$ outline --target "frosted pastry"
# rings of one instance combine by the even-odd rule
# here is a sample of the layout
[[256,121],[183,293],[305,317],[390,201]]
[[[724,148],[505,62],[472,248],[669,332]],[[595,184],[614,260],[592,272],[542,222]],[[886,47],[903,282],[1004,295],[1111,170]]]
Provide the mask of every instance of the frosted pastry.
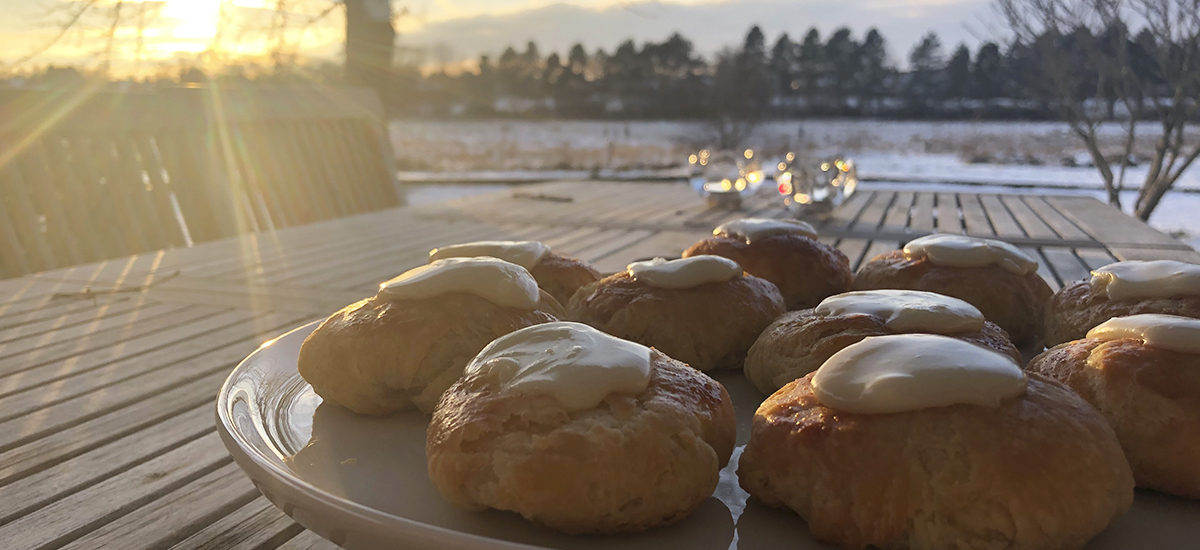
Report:
[[1115,431],[1126,453],[1138,485],[1193,499],[1200,499],[1200,320],[1161,314],[1141,314],[1114,318],[1091,329],[1086,338],[1061,344],[1035,357],[1025,369],[1065,383],[1103,414]]
[[732,404],[724,388],[713,379],[653,349],[605,334],[583,324],[562,322],[526,328],[496,340],[471,361],[463,377],[444,394],[430,422],[426,449],[430,478],[441,494],[452,503],[468,509],[492,508],[513,511],[538,524],[572,534],[601,534],[638,531],[680,520],[710,497],[718,482],[718,473],[731,457],[735,432]]
[[1050,346],[1084,338],[1088,330],[1114,317],[1155,313],[1200,318],[1200,266],[1176,261],[1161,260],[1157,261],[1127,261],[1110,264],[1094,270],[1090,277],[1066,285],[1051,298],[1045,312],[1044,342]]
[[560,304],[539,287],[525,268],[493,258],[457,258],[441,260],[409,271],[385,283],[374,297],[351,304],[326,319],[303,343],[298,360],[299,373],[323,399],[362,414],[383,415],[415,407],[429,413],[444,390],[457,380],[468,361],[493,339],[518,329],[559,319],[564,314]]
[[539,286],[557,299],[560,303],[565,304],[579,287],[599,279],[601,274],[592,266],[584,261],[553,252],[549,246],[537,241],[478,241],[434,248],[429,254],[429,261],[460,257],[492,257],[522,266],[533,276]]
[[1130,507],[1133,499],[1133,475],[1114,433],[1099,413],[1066,387],[1035,374],[1024,375],[1010,356],[947,336],[903,334],[867,338],[838,352],[817,371],[790,383],[764,401],[755,414],[750,439],[739,460],[738,479],[744,489],[767,505],[792,509],[804,519],[815,539],[847,548],[880,548],[886,550],[934,550],[972,548],[1017,548],[1035,550],[1080,548]]
[[854,290],[901,289],[935,292],[964,300],[979,309],[987,320],[994,322],[1007,332],[1012,342],[1017,346],[1036,345],[1042,337],[1042,313],[1053,291],[1037,273],[1038,263],[1014,247],[1000,241],[955,235],[936,234],[910,241],[903,249],[879,255],[863,265],[856,274],[852,286]]
[[826,299],[814,309],[790,312],[777,319],[763,331],[748,352],[744,367],[745,374],[761,392],[771,394],[784,385],[815,370],[835,353],[868,337],[902,333],[924,333],[941,334],[984,346],[1005,354],[1018,361],[1022,357],[1001,328],[985,319],[978,309],[959,299],[929,292],[896,290],[877,290],[843,293]]
[[789,310],[811,308],[828,296],[848,290],[852,276],[848,258],[840,251],[817,240],[817,231],[810,225],[802,221],[747,218],[726,223],[714,229],[713,236],[696,243],[683,253],[684,258],[700,255],[717,255],[733,259],[749,274],[765,279],[778,287]]
[[747,351],[764,328],[784,312],[783,300],[777,288],[771,283],[743,272],[736,262],[719,256],[696,256],[670,262],[662,259],[630,264],[626,270],[582,287],[568,303],[568,318],[590,325],[615,336],[653,347],[700,370],[741,367]]

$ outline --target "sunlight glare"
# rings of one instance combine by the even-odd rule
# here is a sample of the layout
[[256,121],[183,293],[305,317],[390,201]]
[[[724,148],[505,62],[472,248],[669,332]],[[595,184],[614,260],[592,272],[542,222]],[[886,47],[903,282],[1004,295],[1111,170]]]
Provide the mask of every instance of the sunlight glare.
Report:
[[221,0],[167,0],[162,15],[167,18],[178,21],[172,31],[173,37],[183,39],[193,38],[208,39],[216,35],[219,18]]

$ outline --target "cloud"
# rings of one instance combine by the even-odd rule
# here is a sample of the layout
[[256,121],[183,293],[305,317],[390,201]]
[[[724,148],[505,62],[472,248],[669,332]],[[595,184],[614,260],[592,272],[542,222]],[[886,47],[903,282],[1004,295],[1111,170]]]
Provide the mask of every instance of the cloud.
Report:
[[889,49],[895,63],[903,63],[910,48],[928,30],[937,31],[945,48],[949,50],[960,41],[975,45],[981,40],[993,40],[998,37],[989,28],[996,19],[987,0],[735,0],[698,4],[682,4],[652,1],[623,3],[600,8],[591,8],[568,4],[557,4],[508,14],[467,17],[429,23],[400,37],[401,45],[422,47],[445,44],[461,59],[472,59],[483,53],[496,55],[510,45],[522,50],[526,41],[535,40],[544,55],[552,51],[563,53],[574,43],[581,42],[591,51],[601,46],[608,52],[625,39],[660,40],[677,31],[692,40],[700,52],[706,55],[740,43],[751,25],[760,24],[768,38],[768,46],[784,31],[797,40],[813,25],[826,37],[834,28],[849,26],[859,38],[871,27],[877,27],[889,42]]

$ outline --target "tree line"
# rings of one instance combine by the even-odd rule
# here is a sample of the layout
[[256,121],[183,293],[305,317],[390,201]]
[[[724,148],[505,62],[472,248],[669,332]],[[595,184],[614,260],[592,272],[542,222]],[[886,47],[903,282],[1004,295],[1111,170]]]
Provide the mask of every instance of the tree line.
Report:
[[482,55],[474,69],[455,72],[444,68],[425,73],[412,66],[398,68],[391,90],[385,92],[397,114],[423,116],[471,116],[522,115],[566,117],[675,118],[708,118],[716,111],[746,117],[849,116],[883,116],[925,118],[1048,118],[1055,113],[1029,89],[1023,75],[1032,61],[1024,48],[1002,49],[998,43],[986,42],[973,49],[961,43],[948,54],[934,31],[927,34],[907,54],[907,68],[903,70],[892,60],[885,37],[874,27],[860,37],[842,27],[825,37],[814,27],[797,39],[785,33],[769,43],[761,28],[753,26],[738,48],[727,48],[708,59],[697,53],[691,41],[677,33],[660,42],[626,40],[610,52],[602,48],[590,52],[578,43],[561,56],[557,51],[544,56],[534,40],[522,48],[508,47],[497,57]]

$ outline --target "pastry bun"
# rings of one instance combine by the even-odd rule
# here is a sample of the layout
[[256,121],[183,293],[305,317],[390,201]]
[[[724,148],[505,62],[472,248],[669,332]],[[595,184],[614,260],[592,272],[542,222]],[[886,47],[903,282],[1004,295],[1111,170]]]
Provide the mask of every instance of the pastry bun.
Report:
[[1141,340],[1128,338],[1106,341],[1089,338],[1058,345],[1034,358],[1025,370],[1063,382],[1100,411],[1115,431],[1123,447],[1139,486],[1193,499],[1200,499],[1200,355],[1166,350],[1145,345]]
[[955,405],[889,414],[851,414],[828,408],[818,401],[811,383],[814,372],[785,386],[762,403],[754,416],[750,440],[739,460],[738,477],[743,488],[769,506],[788,507],[802,516],[816,539],[854,549],[873,547],[889,550],[988,548],[1017,548],[1029,550],[1080,548],[1131,506],[1134,480],[1112,430],[1096,411],[1067,388],[1034,374],[1028,376],[1025,394],[1007,399],[997,406]]
[[712,282],[689,288],[660,288],[636,279],[626,270],[580,288],[567,305],[567,318],[587,324],[615,336],[653,347],[702,371],[723,368],[740,368],[748,350],[763,329],[785,311],[778,289],[768,281],[749,275],[741,275],[726,281]]
[[1069,283],[1052,296],[1047,305],[1044,317],[1044,344],[1051,347],[1063,343],[1084,338],[1090,329],[1112,318],[1140,314],[1155,313],[1200,318],[1200,296],[1182,295],[1115,301],[1109,299],[1105,293],[1095,291],[1089,279]]
[[378,296],[354,303],[333,314],[305,339],[299,354],[298,371],[322,398],[358,413],[379,416],[415,407],[425,413],[432,411],[441,393],[457,379],[468,362],[495,338],[528,326],[559,320],[564,313],[558,302],[542,289],[535,309],[501,306],[473,294],[451,293],[420,300],[394,300]]
[[980,267],[952,267],[934,264],[929,258],[906,259],[904,251],[896,250],[875,257],[861,267],[856,274],[852,286],[853,290],[896,289],[918,290],[938,293],[964,300],[979,309],[985,317],[1005,330],[1013,343],[1019,347],[1038,343],[1041,336],[1043,310],[1053,291],[1037,273],[1018,274],[995,265]]
[[485,372],[469,372],[443,395],[429,426],[426,452],[430,477],[441,494],[452,503],[468,509],[492,508],[513,511],[538,524],[571,534],[602,534],[638,531],[680,520],[710,497],[718,482],[718,472],[729,460],[735,441],[733,408],[726,390],[713,379],[657,351],[651,351],[651,375],[645,390],[635,395],[611,394],[596,407],[570,411],[552,396],[513,394],[502,391],[500,382]]
[[601,275],[591,264],[579,259],[559,254],[551,251],[529,270],[537,282],[539,287],[545,290],[559,302],[563,304],[568,303],[572,295],[581,287],[600,279]]
[[586,261],[553,252],[548,245],[537,241],[478,241],[435,248],[429,252],[429,259],[431,263],[439,259],[469,257],[492,257],[519,265],[527,269],[536,281],[538,286],[549,293],[562,304],[566,303],[577,289],[600,278],[599,272]]
[[766,236],[749,242],[741,238],[726,236],[714,236],[695,243],[682,254],[684,258],[701,255],[715,255],[728,258],[740,264],[747,273],[766,280],[778,287],[788,310],[811,308],[827,297],[848,290],[852,277],[847,256],[836,248],[804,235],[785,233]]
[[[772,394],[786,384],[816,370],[835,353],[870,336],[879,336],[898,333],[884,325],[886,320],[873,315],[854,313],[838,315],[819,315],[812,309],[785,313],[763,331],[748,352],[744,365],[744,371],[748,379],[764,394]],[[1020,364],[1022,359],[1020,353],[1008,339],[1007,334],[994,323],[985,321],[982,330],[950,334],[955,338],[992,349],[1010,356]]]

